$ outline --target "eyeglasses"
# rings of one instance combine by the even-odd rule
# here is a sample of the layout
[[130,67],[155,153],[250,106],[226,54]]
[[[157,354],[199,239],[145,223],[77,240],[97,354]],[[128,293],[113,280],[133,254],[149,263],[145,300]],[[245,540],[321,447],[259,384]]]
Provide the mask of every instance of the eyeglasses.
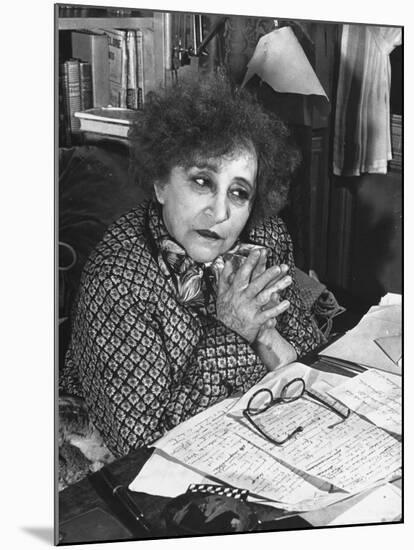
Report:
[[349,417],[351,411],[349,408],[342,406],[345,412],[342,412],[313,392],[306,389],[305,382],[302,378],[294,378],[283,386],[279,397],[274,397],[272,391],[267,388],[262,388],[256,391],[250,398],[246,407],[243,411],[244,418],[268,441],[276,445],[282,445],[292,438],[298,433],[302,432],[304,428],[300,425],[283,439],[277,440],[269,436],[255,421],[253,417],[263,413],[275,405],[291,403],[301,398],[306,394],[323,406],[331,410],[344,420]]

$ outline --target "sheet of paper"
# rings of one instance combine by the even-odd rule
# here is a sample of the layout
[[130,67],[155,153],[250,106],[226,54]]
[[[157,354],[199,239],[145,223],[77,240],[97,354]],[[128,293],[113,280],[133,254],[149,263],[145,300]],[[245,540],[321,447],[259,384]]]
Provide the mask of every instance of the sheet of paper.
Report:
[[331,395],[339,400],[351,409],[380,427],[390,431],[401,436],[401,422],[402,402],[401,377],[389,373],[372,370],[369,370],[328,391]]
[[[161,473],[166,464],[155,464],[156,476],[160,473],[159,487],[165,482],[165,496],[172,496],[185,491],[189,483],[196,483],[209,478],[249,490],[253,494],[274,501],[274,505],[290,510],[313,510],[342,499],[348,493],[327,493],[333,485],[351,493],[356,493],[392,475],[401,465],[401,445],[384,431],[353,414],[344,422],[339,423],[337,415],[307,399],[295,402],[295,407],[289,410],[289,406],[275,407],[271,410],[279,409],[270,427],[270,435],[275,430],[280,434],[302,424],[304,431],[281,448],[269,443],[240,419],[240,405],[249,393],[241,400],[228,399],[210,408],[173,429],[155,444],[164,454],[182,478],[181,482],[167,486],[168,471]],[[282,369],[276,373],[269,373],[258,386],[268,384],[276,391],[280,384],[296,376],[303,376],[307,383],[332,388],[343,378],[337,375],[328,376],[329,382],[324,381],[325,373],[315,373],[313,369],[297,363]],[[148,492],[164,494],[157,486],[154,492],[151,475],[143,469],[143,480],[135,480],[133,490],[145,491],[145,473]]]
[[[197,483],[220,484],[220,482],[193,469],[187,466],[158,449],[156,449],[150,458],[130,485],[129,489],[133,491],[173,498],[186,492],[190,484]],[[304,499],[297,503],[293,504],[283,503],[260,497],[249,495],[248,501],[263,504],[279,509],[283,509],[287,511],[302,511],[317,510],[333,504],[348,498],[348,494],[344,493],[325,493],[316,498]]]
[[234,406],[238,409],[242,408],[246,405],[252,394],[261,388],[268,388],[275,396],[279,393],[281,388],[289,381],[295,378],[302,378],[308,387],[321,383],[327,384],[331,387],[341,384],[345,380],[343,376],[339,374],[326,372],[318,370],[298,362],[294,362],[269,373],[260,381],[238,400],[234,400],[234,404],[229,410],[231,411]]
[[401,336],[401,305],[389,305],[387,306],[375,306],[367,313],[356,327],[346,333],[345,335],[323,350],[322,355],[329,356],[352,361],[370,367],[375,368],[396,374],[401,374],[401,367],[392,360],[378,345],[375,340],[379,338],[394,336]]
[[[354,414],[344,421],[335,413],[305,396],[294,402],[274,406],[255,418],[260,427],[273,439],[282,440],[299,426],[304,430],[281,446],[277,446],[266,440],[243,419],[242,412],[255,389],[253,388],[232,407],[230,413],[249,429],[250,433],[239,431],[240,435],[284,462],[350,493],[357,493],[385,478],[401,467],[401,444],[383,430]],[[280,391],[273,389],[273,395],[277,396]]]
[[321,511],[313,511],[304,515],[304,518],[315,526],[329,526],[350,525],[372,523],[382,523],[394,521],[401,515],[402,507],[402,497],[401,490],[393,485],[388,483],[350,498],[346,501],[335,504]]
[[381,298],[379,306],[395,305],[397,304],[401,305],[402,303],[402,296],[401,294],[393,293],[388,293],[383,297]]
[[369,310],[365,315],[363,319],[368,317],[385,320],[389,323],[393,323],[398,324],[401,328],[401,320],[402,310],[401,305],[395,304],[391,304],[386,306],[372,306]]
[[396,336],[389,336],[376,338],[375,342],[392,361],[397,364],[401,360],[402,354],[402,335],[398,335]]
[[326,495],[326,491],[308,481],[301,475],[281,463],[273,456],[248,440],[249,431],[235,420],[225,416],[217,410],[213,415],[209,409],[180,425],[155,444],[157,448],[176,458],[188,466],[239,488],[244,488],[257,495],[284,503],[291,504],[307,499],[312,500]]
[[200,473],[191,469],[157,449],[146,462],[136,478],[132,482],[129,487],[130,490],[140,492],[166,497],[175,497],[187,491],[189,485],[193,483],[214,483]]

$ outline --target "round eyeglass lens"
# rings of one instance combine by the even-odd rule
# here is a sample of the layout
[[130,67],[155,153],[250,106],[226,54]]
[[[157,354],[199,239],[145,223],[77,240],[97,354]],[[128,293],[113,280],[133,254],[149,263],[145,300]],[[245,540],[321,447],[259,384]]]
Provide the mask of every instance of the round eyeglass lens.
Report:
[[305,383],[303,379],[299,378],[295,378],[285,385],[281,393],[281,398],[286,402],[293,401],[299,398],[303,395],[305,388]]
[[250,399],[248,403],[247,409],[249,413],[253,415],[258,414],[265,411],[270,405],[273,399],[272,393],[269,389],[263,388],[255,393]]

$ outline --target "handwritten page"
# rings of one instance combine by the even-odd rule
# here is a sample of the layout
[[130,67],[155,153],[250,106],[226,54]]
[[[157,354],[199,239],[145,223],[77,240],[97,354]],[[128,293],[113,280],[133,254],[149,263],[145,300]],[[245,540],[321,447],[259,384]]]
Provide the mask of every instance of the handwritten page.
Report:
[[234,419],[224,416],[219,409],[211,413],[211,408],[181,424],[161,440],[154,444],[157,448],[176,458],[188,466],[217,478],[233,486],[247,489],[257,495],[288,504],[294,504],[304,499],[314,500],[319,496],[326,496],[326,491],[311,483],[302,476],[278,461],[274,457],[246,439],[249,434],[247,430]]
[[[166,454],[197,473],[237,487],[248,489],[254,495],[279,502],[287,509],[316,509],[319,503],[338,500],[371,487],[388,478],[401,467],[401,444],[395,438],[353,412],[344,422],[336,413],[305,396],[294,402],[275,406],[255,418],[262,428],[273,438],[282,438],[300,425],[303,430],[282,446],[274,445],[261,436],[243,417],[242,412],[250,395],[259,387],[270,386],[275,397],[282,384],[296,376],[303,376],[308,388],[322,387],[330,389],[338,384],[337,378],[331,379],[326,387],[320,384],[319,376],[306,366],[298,363],[274,373],[270,373],[256,386],[240,399],[228,399],[206,410],[176,427],[154,444]],[[329,494],[330,490],[343,492]],[[337,398],[330,397],[331,402]]]
[[[260,426],[272,439],[281,440],[301,425],[303,431],[282,445],[277,446],[267,441],[253,428],[249,429],[249,433],[239,431],[240,435],[282,461],[350,493],[358,492],[389,476],[401,466],[401,444],[386,432],[354,414],[344,421],[334,413],[306,396],[296,401],[272,407],[254,418]],[[249,427],[241,415],[246,402],[244,397],[231,410],[231,414]]]
[[390,431],[401,436],[401,418],[402,402],[401,377],[389,373],[372,370],[369,370],[328,391],[330,395],[339,400],[351,409],[380,427]]
[[[129,490],[173,498],[186,492],[190,484],[220,484],[224,482],[201,473],[194,469],[189,467],[157,448],[129,486]],[[294,503],[283,503],[279,501],[274,501],[264,497],[249,494],[248,501],[267,505],[279,510],[308,512],[321,509],[344,500],[349,500],[349,495],[345,493],[322,493],[318,498],[303,499]]]

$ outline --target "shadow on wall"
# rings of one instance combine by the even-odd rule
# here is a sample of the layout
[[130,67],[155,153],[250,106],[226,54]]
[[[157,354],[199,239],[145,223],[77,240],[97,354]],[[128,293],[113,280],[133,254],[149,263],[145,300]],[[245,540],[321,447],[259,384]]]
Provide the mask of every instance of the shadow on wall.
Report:
[[350,289],[353,294],[365,297],[374,300],[389,292],[402,293],[402,197],[401,174],[397,172],[390,172],[386,175],[372,174],[359,177],[357,182],[353,184],[354,205],[352,239],[350,258]]

